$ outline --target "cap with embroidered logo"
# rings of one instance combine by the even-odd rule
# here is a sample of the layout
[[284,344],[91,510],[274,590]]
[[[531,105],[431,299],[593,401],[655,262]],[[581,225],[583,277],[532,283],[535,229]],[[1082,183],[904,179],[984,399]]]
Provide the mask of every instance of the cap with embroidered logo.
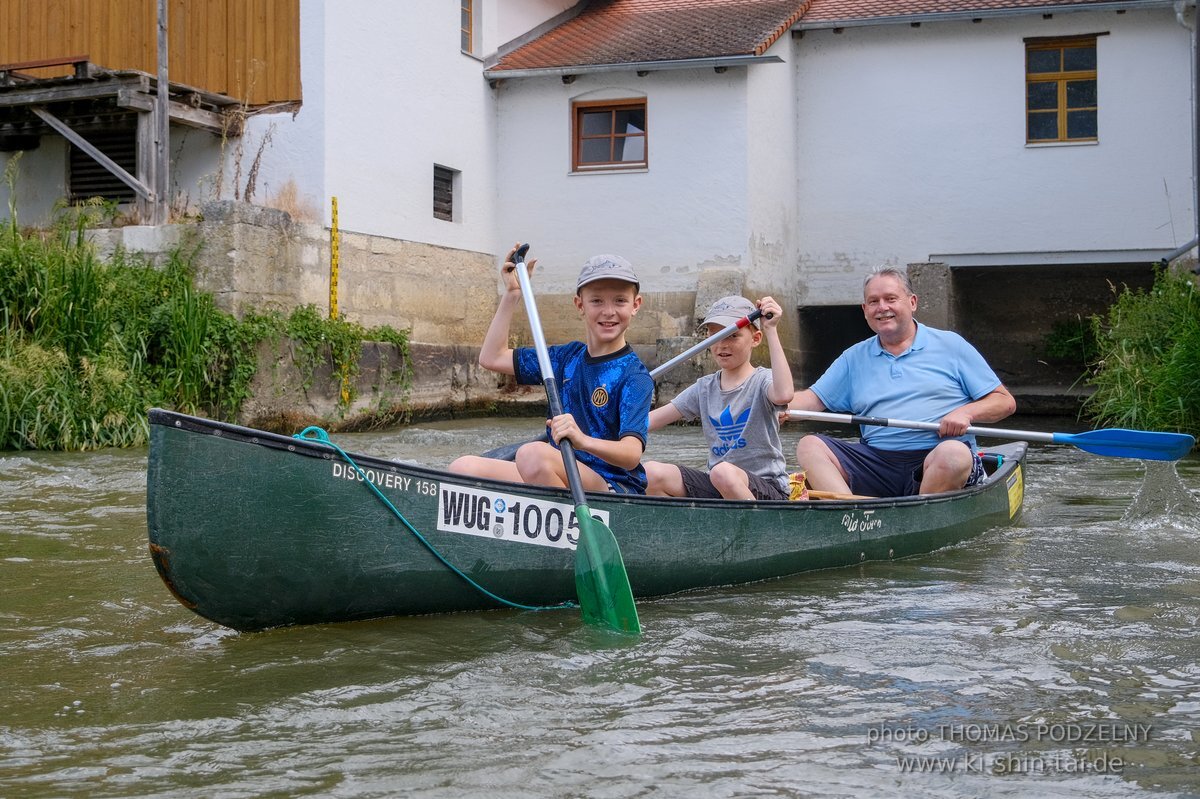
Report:
[[[720,299],[713,303],[703,320],[701,325],[717,324],[723,327],[736,323],[746,316],[756,310],[756,305],[750,300],[738,295],[732,295]],[[757,327],[762,328],[758,319],[752,323]]]
[[586,261],[579,274],[577,285],[577,291],[585,285],[603,279],[614,279],[633,284],[635,288],[640,286],[640,282],[629,261],[619,255],[605,254],[593,256]]

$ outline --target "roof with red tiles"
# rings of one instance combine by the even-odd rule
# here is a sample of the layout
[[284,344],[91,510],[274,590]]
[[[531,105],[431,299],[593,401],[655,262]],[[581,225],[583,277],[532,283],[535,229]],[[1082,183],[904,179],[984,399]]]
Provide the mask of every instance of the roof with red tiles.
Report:
[[488,73],[565,67],[705,59],[744,56],[759,56],[797,21],[811,0],[593,0],[576,16],[500,58]]
[[800,27],[806,27],[816,23],[871,20],[882,21],[892,17],[916,17],[926,15],[988,13],[1004,12],[1043,11],[1051,7],[1075,10],[1080,6],[1115,7],[1129,7],[1139,5],[1134,2],[1119,2],[1115,0],[813,0],[803,17]]
[[485,71],[489,77],[567,71],[576,66],[582,71],[604,66],[751,58],[761,55],[791,27],[832,27],[843,23],[860,24],[886,23],[891,19],[918,19],[923,16],[989,15],[1047,12],[1051,9],[1075,10],[1169,5],[1170,0],[592,0],[583,4],[580,13],[505,55]]

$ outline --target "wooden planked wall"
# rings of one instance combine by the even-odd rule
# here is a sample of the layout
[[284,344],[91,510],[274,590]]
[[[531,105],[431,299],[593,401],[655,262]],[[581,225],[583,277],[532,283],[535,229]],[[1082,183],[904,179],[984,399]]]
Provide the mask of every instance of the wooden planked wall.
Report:
[[[209,92],[225,94],[254,106],[301,100],[300,67],[299,0],[170,0],[168,15],[169,75],[171,82],[187,84]],[[90,61],[107,69],[131,69],[157,74],[157,0],[0,0],[0,64],[87,55]],[[30,69],[28,73],[40,77],[71,74],[70,67]]]

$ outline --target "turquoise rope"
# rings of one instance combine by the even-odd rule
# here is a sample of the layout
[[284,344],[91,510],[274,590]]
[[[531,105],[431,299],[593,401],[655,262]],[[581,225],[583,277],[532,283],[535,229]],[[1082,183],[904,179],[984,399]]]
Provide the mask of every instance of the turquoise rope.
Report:
[[336,444],[331,441],[326,431],[319,427],[309,426],[292,437],[303,440],[320,442],[332,448],[350,465],[355,469],[361,480],[391,511],[402,524],[448,569],[484,595],[506,606],[517,609],[538,611],[577,608],[579,604],[572,602],[565,602],[557,605],[541,606],[526,605],[508,600],[488,590],[447,560],[400,512],[393,504],[367,477],[365,473],[349,455]]

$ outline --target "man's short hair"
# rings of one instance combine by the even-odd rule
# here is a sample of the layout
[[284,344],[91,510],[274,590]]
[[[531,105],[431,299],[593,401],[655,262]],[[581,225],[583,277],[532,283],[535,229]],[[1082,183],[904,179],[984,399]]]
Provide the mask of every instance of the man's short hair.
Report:
[[880,277],[893,277],[899,281],[908,296],[914,293],[912,287],[907,271],[895,266],[887,265],[881,265],[873,268],[865,277],[863,281],[863,293],[865,297],[868,284],[874,279]]

